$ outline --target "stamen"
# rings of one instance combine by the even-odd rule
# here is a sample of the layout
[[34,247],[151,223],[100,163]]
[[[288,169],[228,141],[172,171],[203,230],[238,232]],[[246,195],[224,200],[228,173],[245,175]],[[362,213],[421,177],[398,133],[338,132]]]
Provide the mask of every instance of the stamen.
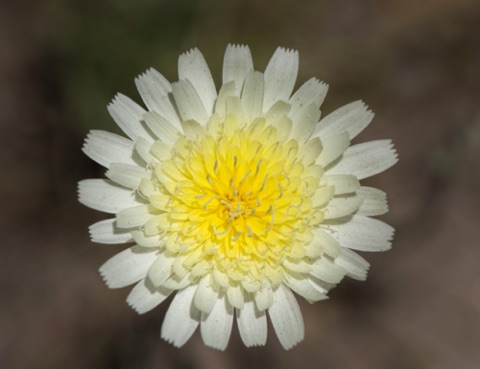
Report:
[[241,236],[241,232],[238,232],[237,230],[236,236],[232,236],[231,239],[233,242],[237,241],[240,237]]
[[287,185],[290,185],[291,181],[289,177],[288,173],[284,168],[282,172],[285,178],[286,178],[288,182],[287,181]]
[[258,172],[259,172],[260,166],[262,163],[263,159],[260,159],[257,164],[256,166],[256,170],[254,176],[257,176]]
[[209,184],[213,187],[214,185],[210,176],[210,174],[207,174],[206,179]]
[[222,199],[221,201],[220,199],[220,203],[221,203],[225,205],[229,208],[231,212],[234,212],[234,208],[233,207],[229,202]]
[[266,183],[268,176],[268,172],[265,176],[260,189],[259,188],[259,192],[262,192],[266,184]]
[[239,182],[239,184],[243,184],[243,183],[247,178],[248,176],[251,172],[251,170],[249,169],[244,176]]
[[276,216],[276,209],[274,206],[273,209],[272,214],[269,227],[265,230],[265,233],[267,233],[271,231],[273,227],[275,218]]
[[274,198],[274,200],[277,200],[283,197],[283,190],[282,186],[278,183],[277,184],[278,189],[279,187],[280,193],[277,197]]
[[228,227],[223,231],[218,231],[216,227],[217,226],[213,226],[213,230],[216,235],[223,235],[230,231],[231,227],[229,224]]
[[286,213],[288,214],[286,215],[291,215],[290,212],[293,209],[295,209],[299,211],[300,213],[301,211],[301,210],[300,206],[296,205],[292,205],[288,207]]
[[217,196],[213,196],[213,197],[209,199],[205,204],[204,202],[203,209],[207,211],[208,210],[207,207],[210,202],[221,197]]

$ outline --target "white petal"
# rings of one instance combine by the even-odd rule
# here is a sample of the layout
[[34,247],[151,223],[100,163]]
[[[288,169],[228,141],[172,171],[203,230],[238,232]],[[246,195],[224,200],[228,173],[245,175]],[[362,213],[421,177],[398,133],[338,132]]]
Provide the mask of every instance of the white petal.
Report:
[[[176,275],[177,274],[172,274],[172,276],[164,282],[162,286],[165,288],[175,290],[182,290],[192,284],[190,280],[189,275],[184,276],[183,278]],[[193,306],[192,309],[194,309],[199,315],[200,317],[201,313],[197,308]]]
[[[300,259],[292,260],[287,258],[283,261],[282,265],[289,270],[296,273],[309,273],[311,269],[311,264],[308,263],[302,259],[298,260]],[[316,243],[312,242],[311,243],[305,246],[305,252],[307,256],[307,249]],[[323,251],[321,248],[320,249],[317,256],[321,255]]]
[[208,116],[202,101],[198,93],[190,81],[186,80],[182,80],[172,84],[173,94],[182,120],[195,120],[202,124],[207,124]]
[[210,71],[203,55],[198,49],[195,48],[181,55],[178,62],[179,80],[189,80],[198,93],[206,111],[209,116],[212,112],[217,94],[214,82]]
[[274,294],[273,304],[268,311],[272,324],[280,342],[286,350],[288,350],[304,339],[304,321],[297,302],[293,294],[288,287],[280,284]]
[[315,261],[312,265],[312,269],[310,273],[313,276],[319,279],[329,283],[336,284],[340,282],[343,278],[345,274],[344,268],[337,265],[329,259],[325,257],[321,257]]
[[340,134],[322,141],[323,149],[315,163],[321,165],[325,167],[340,157],[345,151],[349,147],[350,143],[348,133],[344,132]]
[[164,118],[179,129],[180,127],[180,120],[169,98],[169,94],[172,90],[171,85],[165,77],[153,68],[152,68],[136,78],[135,81],[137,88],[142,98],[149,110],[154,111]]
[[227,297],[229,301],[232,306],[238,309],[242,309],[244,306],[244,294],[241,285],[236,285],[238,286],[230,286],[227,290]]
[[216,349],[223,350],[227,347],[230,336],[231,335],[233,319],[233,308],[225,298],[217,298],[214,306],[210,314],[202,313],[201,331],[201,335],[205,345]]
[[356,192],[359,197],[363,198],[363,202],[359,208],[357,214],[361,215],[370,216],[376,216],[384,214],[388,212],[387,196],[386,193],[378,189],[370,187],[360,187]]
[[172,266],[176,258],[166,256],[165,252],[161,252],[158,256],[154,263],[151,266],[148,272],[148,278],[152,283],[155,287],[159,287],[171,276],[172,272]]
[[213,279],[219,286],[224,288],[225,289],[229,288],[231,285],[229,277],[227,273],[217,270],[219,269],[214,269],[213,272]]
[[355,101],[336,110],[325,117],[320,121],[315,131],[314,136],[318,136],[323,140],[347,131],[351,140],[358,135],[373,119],[374,115],[362,101]]
[[391,141],[387,139],[368,142],[349,147],[344,153],[342,159],[326,172],[328,175],[333,174],[353,174],[359,179],[363,179],[377,174],[384,171],[394,165],[398,160],[396,152]]
[[292,128],[292,137],[296,139],[302,143],[306,141],[311,135],[320,117],[320,112],[316,106],[312,103],[307,105],[300,109],[292,110],[289,115],[293,123]]
[[92,241],[105,244],[118,244],[130,242],[132,241],[132,236],[130,231],[118,228],[115,223],[117,219],[107,219],[93,224],[89,228],[90,235]]
[[297,50],[287,50],[283,48],[277,48],[268,64],[264,74],[265,80],[264,107],[265,112],[278,100],[288,101],[293,90],[296,80],[298,72],[299,56]]
[[140,137],[136,140],[135,145],[135,149],[136,153],[140,156],[145,163],[150,164],[156,161],[154,157],[152,156],[150,152],[152,145],[153,144],[146,140],[141,137]]
[[226,83],[220,88],[220,89],[217,100],[215,106],[215,113],[218,114],[219,118],[222,120],[224,120],[226,116],[226,100],[231,97],[234,96],[235,86],[233,81]]
[[162,247],[164,243],[163,241],[163,237],[161,235],[147,236],[145,235],[143,231],[132,231],[131,234],[135,242],[141,246],[146,247]]
[[218,292],[214,285],[210,274],[208,274],[199,282],[193,301],[195,306],[201,311],[207,314],[211,312],[218,298]]
[[145,110],[128,97],[118,93],[107,108],[110,114],[117,124],[132,140],[136,140],[139,137],[143,137],[148,140],[152,140],[152,136],[148,132],[143,125],[142,118]]
[[265,345],[267,337],[267,325],[266,312],[262,311],[260,312],[252,301],[247,301],[242,309],[236,309],[237,321],[238,329],[242,340],[246,347],[259,346]]
[[149,285],[148,281],[144,279],[139,282],[132,290],[129,294],[127,298],[127,302],[138,314],[143,314],[151,310],[157,306],[165,300],[173,291],[163,288],[155,288]]
[[241,98],[242,99],[243,109],[245,113],[245,117],[248,121],[252,121],[256,118],[262,116],[263,110],[264,79],[262,73],[258,72],[251,71],[247,75]]
[[264,285],[261,289],[254,294],[255,300],[256,305],[259,311],[263,311],[267,309],[272,305],[273,301],[273,293],[272,289],[270,285]]
[[193,120],[189,120],[185,121],[182,121],[181,125],[184,133],[187,138],[194,140],[203,135],[205,131],[204,127],[203,127],[197,122]]
[[322,207],[328,203],[332,198],[334,195],[335,188],[332,186],[325,186],[327,187],[322,187],[318,188],[312,198],[312,203],[313,207]]
[[113,214],[117,213],[123,209],[142,204],[136,200],[136,195],[132,190],[121,187],[108,180],[100,179],[87,179],[79,182],[78,187],[79,202],[93,209],[104,212]]
[[297,111],[302,109],[305,106],[312,103],[319,109],[323,102],[328,90],[328,85],[323,82],[318,81],[316,78],[311,78],[300,87],[292,96],[289,101],[292,106],[292,114],[295,115]]
[[[246,118],[245,117],[243,106],[240,98],[235,96],[230,96],[232,97],[227,97],[225,101],[225,111],[226,117],[232,117],[234,118],[230,120],[230,126],[231,128],[233,125],[231,123],[237,123],[240,119],[240,121]],[[226,123],[225,128],[229,127]]]
[[313,284],[310,283],[308,277],[301,275],[296,275],[294,276],[289,273],[285,273],[287,280],[287,284],[291,289],[311,303],[318,301],[323,300],[327,298],[326,294],[327,290],[322,290],[315,288]]
[[337,239],[341,246],[356,250],[375,252],[381,251],[385,251],[391,248],[391,241],[394,231],[393,227],[379,220],[360,215],[354,215],[349,221],[342,223],[336,223],[332,220],[331,227],[333,231],[332,236]]
[[306,166],[307,166],[311,164],[317,159],[320,154],[322,150],[322,145],[319,139],[315,138],[316,139],[311,139],[305,143],[305,144],[300,147],[299,154],[303,156],[302,163]]
[[330,256],[330,257],[335,258],[339,254],[340,246],[337,240],[333,237],[326,231],[319,228],[313,230],[314,235],[314,239],[315,240],[311,241],[316,243],[322,248],[323,252]]
[[359,255],[353,251],[345,248],[341,248],[338,257],[334,260],[335,264],[344,269],[347,276],[357,280],[366,280],[368,270],[370,265],[366,260]]
[[100,272],[108,287],[113,288],[121,288],[137,282],[145,277],[148,270],[157,257],[156,252],[136,245],[125,250],[117,254],[111,258],[100,267]]
[[356,176],[348,175],[344,175],[326,175],[321,179],[325,181],[325,185],[330,186],[334,186],[335,192],[334,190],[335,195],[354,193],[356,191],[360,188],[360,184]]
[[[165,119],[161,117],[161,116],[154,112],[146,112],[143,117],[143,118],[148,126],[160,140],[170,145],[174,144],[179,136],[180,132],[176,127],[171,124]],[[154,146],[158,143],[156,142],[151,146]]]
[[134,165],[125,164],[119,163],[112,163],[107,172],[106,171],[106,176],[113,181],[121,185],[132,189],[137,188],[143,178],[147,178],[149,173],[145,168]]
[[201,312],[193,306],[192,300],[197,286],[191,285],[177,292],[165,316],[161,331],[161,337],[168,342],[172,343],[175,347],[180,347],[184,345],[192,335],[196,329],[201,319]]
[[344,197],[335,197],[329,201],[328,205],[324,210],[324,219],[332,219],[344,217],[350,215],[358,210],[361,204],[363,199],[358,196],[348,196]]
[[270,107],[265,115],[267,125],[268,124],[275,125],[275,124],[278,120],[283,119],[283,116],[288,115],[291,109],[291,107],[289,103],[282,101],[277,101]]
[[233,45],[229,44],[226,49],[223,65],[223,84],[233,81],[235,85],[235,95],[239,96],[246,78],[247,73],[253,69],[253,63],[251,53],[248,46],[238,45]]
[[98,130],[93,130],[88,133],[82,151],[89,157],[104,167],[108,167],[115,162],[120,162],[128,164],[136,164],[133,158],[134,144],[131,140],[109,132]]
[[116,219],[118,228],[129,228],[138,227],[145,224],[149,220],[154,216],[149,209],[149,205],[140,205],[121,210],[117,215]]

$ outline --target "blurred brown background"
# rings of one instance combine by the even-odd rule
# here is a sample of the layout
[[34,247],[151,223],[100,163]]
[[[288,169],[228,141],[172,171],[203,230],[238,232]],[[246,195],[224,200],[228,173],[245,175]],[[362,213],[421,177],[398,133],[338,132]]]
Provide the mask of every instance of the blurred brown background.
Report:
[[[0,3],[0,249],[0,369],[201,368],[446,369],[479,369],[480,363],[480,2],[473,0],[367,0],[305,1],[283,0],[244,1],[198,0],[105,0],[5,0]],[[104,216],[79,205],[76,200],[76,181],[102,175],[102,170],[79,151],[88,128],[116,129],[106,111],[106,105],[118,90],[140,101],[132,79],[149,67],[155,67],[175,81],[177,55],[196,45],[203,51],[219,83],[224,49],[228,42],[249,43],[258,69],[262,71],[277,45],[300,50],[300,83],[313,75],[331,84],[323,111],[327,113],[351,100],[364,99],[377,114],[373,123],[360,137],[360,141],[392,137],[399,151],[400,162],[387,172],[367,181],[389,193],[391,212],[384,218],[397,229],[393,250],[386,253],[366,255],[372,266],[367,283],[346,280],[331,293],[331,300],[312,305],[300,302],[306,323],[306,340],[288,353],[282,350],[272,330],[265,348],[245,349],[235,328],[226,353],[204,348],[198,333],[183,349],[176,349],[159,339],[159,330],[168,303],[140,317],[123,302],[130,289],[108,290],[96,272],[99,266],[122,247],[90,244],[86,227]]]

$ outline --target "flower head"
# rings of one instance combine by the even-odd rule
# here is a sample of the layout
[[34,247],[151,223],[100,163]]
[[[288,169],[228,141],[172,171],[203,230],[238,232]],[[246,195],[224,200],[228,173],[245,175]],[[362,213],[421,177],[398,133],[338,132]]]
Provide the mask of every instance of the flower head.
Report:
[[327,298],[327,292],[346,276],[361,280],[365,279],[369,264],[352,250],[381,251],[389,249],[394,228],[372,217],[387,212],[386,194],[378,189],[361,186],[359,180],[384,171],[398,161],[390,140],[380,140],[350,146],[350,141],[371,122],[373,115],[361,101],[350,103],[320,120],[320,106],[327,92],[327,85],[311,78],[292,94],[298,72],[298,52],[280,48],[276,50],[264,73],[254,71],[249,47],[229,45],[225,53],[222,85],[218,93],[203,55],[196,48],[180,56],[178,64],[179,81],[171,84],[157,71],[150,69],[135,80],[147,110],[119,93],[107,109],[128,138],[104,131],[91,131],[86,140],[83,152],[107,169],[107,179],[90,179],[79,182],[79,201],[92,208],[116,216],[90,226],[92,241],[103,243],[134,243],[130,247],[111,258],[99,269],[109,288],[118,288],[137,283],[126,300],[138,313],[145,313],[164,301],[171,294],[175,294],[161,329],[162,338],[181,347],[199,326],[206,345],[219,349],[227,347],[235,316],[241,338],[246,346],[264,345],[267,337],[267,314],[283,347],[288,350],[304,338],[304,322],[293,291],[311,303]]

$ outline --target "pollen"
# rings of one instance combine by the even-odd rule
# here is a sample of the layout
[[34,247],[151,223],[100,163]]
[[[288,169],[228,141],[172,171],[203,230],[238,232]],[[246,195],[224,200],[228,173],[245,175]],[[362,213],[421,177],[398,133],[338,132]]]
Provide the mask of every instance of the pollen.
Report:
[[153,171],[156,193],[150,196],[150,202],[158,214],[154,219],[154,231],[163,237],[168,252],[183,261],[181,269],[199,277],[205,274],[214,272],[233,281],[260,280],[267,278],[275,285],[284,281],[282,265],[285,260],[294,261],[305,256],[304,246],[311,238],[311,229],[322,217],[321,211],[313,207],[312,198],[319,186],[320,179],[306,170],[297,140],[281,136],[277,128],[266,124],[265,118],[259,118],[247,123],[235,117],[228,117],[224,123],[212,118],[203,130],[190,137],[180,136],[170,150],[172,157],[157,164]]

